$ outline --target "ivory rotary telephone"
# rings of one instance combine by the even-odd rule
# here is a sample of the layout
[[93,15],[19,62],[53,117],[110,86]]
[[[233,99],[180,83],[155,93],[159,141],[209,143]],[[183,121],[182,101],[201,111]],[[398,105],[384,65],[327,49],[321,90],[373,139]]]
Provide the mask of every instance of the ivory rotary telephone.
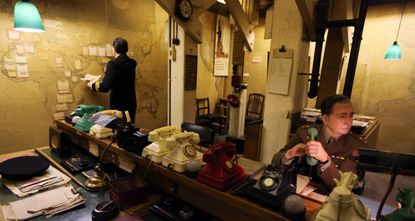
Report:
[[152,143],[143,149],[142,156],[146,158],[148,158],[152,161],[156,163],[161,163],[164,156],[168,154],[171,150],[172,149],[167,148],[166,143],[167,138],[168,138],[174,135],[181,133],[181,129],[177,127],[173,126],[166,126],[154,130],[149,133],[149,137],[148,140],[154,143]]
[[162,165],[169,168],[181,173],[185,172],[187,162],[191,159],[196,157],[197,153],[195,146],[200,142],[199,134],[192,132],[185,132],[176,134],[166,139],[166,147],[172,150],[163,158]]

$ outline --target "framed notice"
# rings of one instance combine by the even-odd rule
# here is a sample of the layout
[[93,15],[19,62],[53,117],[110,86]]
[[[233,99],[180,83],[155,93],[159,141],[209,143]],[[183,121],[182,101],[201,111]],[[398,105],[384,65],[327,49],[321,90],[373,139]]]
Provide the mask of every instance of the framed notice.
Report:
[[229,60],[230,38],[230,26],[229,19],[223,16],[217,15],[216,30],[214,56],[214,76],[228,76],[229,68]]
[[290,82],[292,67],[293,49],[287,49],[283,51],[277,49],[273,49],[270,60],[268,72],[268,92],[274,94],[284,95],[288,95],[289,91]]

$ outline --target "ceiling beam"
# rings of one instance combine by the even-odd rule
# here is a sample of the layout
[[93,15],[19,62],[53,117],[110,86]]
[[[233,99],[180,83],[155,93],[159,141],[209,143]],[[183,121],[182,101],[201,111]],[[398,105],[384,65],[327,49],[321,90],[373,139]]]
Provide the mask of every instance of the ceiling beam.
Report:
[[249,51],[253,51],[254,35],[252,29],[247,16],[244,12],[240,3],[238,0],[225,0],[227,6],[236,24],[243,34],[243,37],[245,41],[247,47]]
[[193,13],[188,21],[184,21],[174,15],[175,4],[175,0],[155,0],[169,15],[169,16],[173,17],[176,22],[178,22],[185,31],[196,43],[202,43],[202,31],[203,27],[202,23],[198,19],[200,15],[216,2],[216,0],[192,0],[193,9]]
[[317,0],[296,0],[296,3],[300,13],[303,20],[304,27],[306,32],[306,36],[307,36],[305,40],[314,41],[316,40],[316,33],[314,25],[314,19],[313,21],[314,15],[314,9],[317,2]]

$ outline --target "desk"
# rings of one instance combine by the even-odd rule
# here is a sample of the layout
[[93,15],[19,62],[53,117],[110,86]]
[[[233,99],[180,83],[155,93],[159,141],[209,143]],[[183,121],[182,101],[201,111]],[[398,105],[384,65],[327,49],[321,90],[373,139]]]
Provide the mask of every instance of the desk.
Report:
[[[137,167],[135,171],[137,174],[145,178],[148,183],[193,205],[223,220],[260,220],[265,221],[288,220],[275,211],[263,207],[247,199],[233,195],[228,192],[223,192],[200,183],[195,180],[178,173],[172,171],[160,165],[152,163],[148,160],[123,150],[113,143],[104,154],[104,158],[119,166],[120,162],[119,158],[128,159],[134,161]],[[91,143],[97,144],[100,153],[110,142],[108,139],[98,139],[86,133],[79,131],[70,124],[63,121],[56,121],[57,127],[66,132],[72,137],[72,141],[85,149],[89,150]],[[318,208],[316,203],[311,202],[307,202],[307,216],[311,217],[313,211]]]
[[[50,218],[45,218],[44,216],[40,216],[30,219],[34,221],[41,221],[45,220],[49,221],[54,220],[91,220],[91,213],[97,204],[110,199],[108,191],[94,192],[89,192],[84,189],[80,187],[72,181],[71,182],[72,186],[86,199],[84,206],[73,209],[57,215]],[[148,212],[147,210],[149,206],[150,206],[160,199],[159,195],[155,194],[150,196],[147,202],[128,209],[121,212],[118,217],[120,217],[129,213],[133,213],[140,216],[144,216],[144,220],[146,220],[145,216]],[[0,182],[0,204],[2,204],[20,199],[16,196],[10,191]],[[36,155],[33,148],[28,150],[22,151],[9,154],[1,155],[0,158],[0,162],[6,159],[13,157],[25,155]],[[52,154],[49,147],[41,147],[40,150],[50,156],[56,160],[57,157]],[[79,175],[74,176],[78,179],[83,182],[85,180],[84,176],[79,174]],[[0,221],[5,221],[2,212],[0,208]],[[150,220],[157,221],[162,220],[152,216]]]

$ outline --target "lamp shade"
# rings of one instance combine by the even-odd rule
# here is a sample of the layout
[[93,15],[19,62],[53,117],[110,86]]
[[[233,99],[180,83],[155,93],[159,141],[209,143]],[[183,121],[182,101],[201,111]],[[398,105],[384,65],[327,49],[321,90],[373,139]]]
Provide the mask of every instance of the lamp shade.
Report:
[[18,31],[29,32],[44,32],[44,27],[39,13],[36,7],[31,3],[27,1],[20,1],[16,3],[14,10],[14,30]]
[[396,40],[392,45],[388,48],[386,53],[384,59],[391,60],[400,60],[401,58],[401,49]]

